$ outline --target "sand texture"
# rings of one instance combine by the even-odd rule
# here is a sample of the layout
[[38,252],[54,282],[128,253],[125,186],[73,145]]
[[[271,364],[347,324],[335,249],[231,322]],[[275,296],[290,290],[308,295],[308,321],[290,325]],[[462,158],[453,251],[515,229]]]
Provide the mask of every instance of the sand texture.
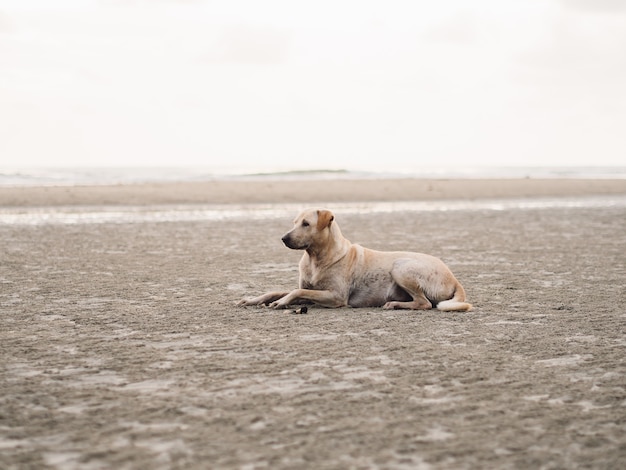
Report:
[[234,304],[242,297],[277,288],[296,287],[299,253],[286,249],[279,241],[292,219],[203,221],[174,223],[0,225],[0,469],[168,469],[172,468],[481,469],[487,468],[618,469],[626,462],[626,329],[626,208],[560,208],[364,214],[336,213],[345,237],[371,248],[420,251],[442,257],[464,285],[474,311],[457,313],[310,308],[306,316],[259,308],[237,308]]
[[219,181],[176,183],[157,183],[110,186],[79,186],[4,188],[0,187],[0,207],[82,205],[127,205],[204,203],[209,204],[285,202],[300,203],[323,202],[392,201],[535,197],[551,197],[626,194],[626,179],[604,180],[582,179],[478,179],[460,180],[430,179],[424,180],[408,179],[371,179],[299,180],[283,181],[279,180]]

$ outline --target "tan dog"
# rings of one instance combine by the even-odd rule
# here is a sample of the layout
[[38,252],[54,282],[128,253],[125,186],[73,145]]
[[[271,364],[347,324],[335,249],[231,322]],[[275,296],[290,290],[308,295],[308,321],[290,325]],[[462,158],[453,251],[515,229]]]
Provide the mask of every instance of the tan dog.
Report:
[[238,304],[242,306],[257,305],[268,305],[273,308],[285,308],[293,304],[312,302],[327,307],[382,307],[386,309],[430,309],[434,306],[441,311],[468,311],[472,306],[465,302],[465,291],[449,269],[440,259],[425,254],[408,252],[384,252],[367,249],[344,238],[330,211],[310,209],[302,212],[295,220],[295,227],[281,239],[291,249],[306,250],[299,264],[300,281],[298,289],[287,292],[272,292],[253,298],[241,300]]

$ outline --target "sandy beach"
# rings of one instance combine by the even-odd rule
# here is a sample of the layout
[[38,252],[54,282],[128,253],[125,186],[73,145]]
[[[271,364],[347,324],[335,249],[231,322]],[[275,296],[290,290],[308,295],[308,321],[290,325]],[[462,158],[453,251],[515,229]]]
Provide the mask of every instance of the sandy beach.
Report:
[[280,202],[307,203],[375,201],[397,201],[539,197],[557,197],[603,195],[626,195],[626,179],[423,179],[393,179],[265,180],[243,180],[172,183],[152,183],[128,185],[23,187],[0,187],[0,207],[79,205],[137,205],[160,204],[228,204]]
[[[346,238],[374,249],[419,251],[442,257],[465,286],[473,311],[457,313],[310,308],[307,315],[234,305],[240,298],[270,290],[296,287],[299,253],[285,248],[279,240],[294,218],[201,220],[184,222],[0,224],[0,469],[162,469],[181,468],[260,469],[264,468],[387,469],[618,469],[626,460],[626,316],[623,306],[626,271],[626,204],[598,206],[422,211],[401,210],[374,214],[347,211],[334,214]],[[0,188],[0,210],[78,206],[294,203],[308,206],[340,202],[616,197],[626,197],[626,180],[408,180],[242,181],[79,187]]]

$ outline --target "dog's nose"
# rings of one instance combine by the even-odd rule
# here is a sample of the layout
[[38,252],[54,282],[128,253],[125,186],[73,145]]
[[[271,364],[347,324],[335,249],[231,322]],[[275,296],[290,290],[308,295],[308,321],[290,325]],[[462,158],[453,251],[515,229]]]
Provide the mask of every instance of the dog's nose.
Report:
[[289,234],[285,234],[287,235],[284,235],[281,239],[284,244],[288,244],[289,236]]

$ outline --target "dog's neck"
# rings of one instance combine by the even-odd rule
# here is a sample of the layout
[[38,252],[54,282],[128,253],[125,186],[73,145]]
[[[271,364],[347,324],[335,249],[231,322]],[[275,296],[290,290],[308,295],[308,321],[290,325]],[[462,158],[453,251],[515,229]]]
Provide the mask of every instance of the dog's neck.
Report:
[[319,266],[329,266],[336,263],[346,255],[351,244],[350,241],[345,238],[336,222],[333,222],[329,228],[328,243],[320,247],[315,246],[311,246],[306,249],[306,252],[313,263]]

